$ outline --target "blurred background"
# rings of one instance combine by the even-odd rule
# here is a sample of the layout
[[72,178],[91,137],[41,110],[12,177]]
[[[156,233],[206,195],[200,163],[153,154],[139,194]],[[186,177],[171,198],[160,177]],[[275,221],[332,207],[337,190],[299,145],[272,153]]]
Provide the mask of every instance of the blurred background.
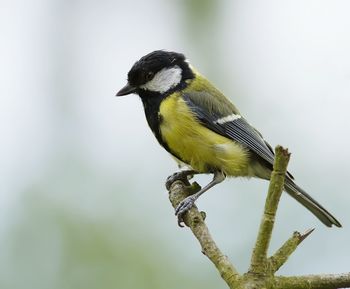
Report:
[[[200,247],[188,229],[178,228],[164,185],[166,177],[177,170],[176,164],[157,143],[146,123],[141,103],[136,95],[117,99],[114,94],[125,84],[127,72],[137,59],[155,49],[165,49],[183,52],[197,68],[234,101],[246,118],[259,129],[273,146],[281,143],[293,152],[289,168],[299,184],[335,215],[345,228],[327,228],[291,198],[283,195],[271,246],[271,253],[296,230],[304,231],[315,226],[315,231],[299,248],[279,273],[287,275],[321,273],[337,273],[349,271],[350,259],[350,195],[347,182],[349,178],[350,140],[348,120],[350,100],[350,1],[305,1],[257,0],[225,1],[193,0],[185,1],[39,0],[25,1],[1,0],[0,5],[0,138],[0,289],[33,288],[37,289],[158,288],[227,288],[213,266],[200,252]],[[260,180],[230,179],[213,189],[198,201],[199,208],[207,212],[207,223],[217,243],[242,273],[247,270],[263,207],[268,183]],[[210,175],[195,178],[203,185],[211,179]]]

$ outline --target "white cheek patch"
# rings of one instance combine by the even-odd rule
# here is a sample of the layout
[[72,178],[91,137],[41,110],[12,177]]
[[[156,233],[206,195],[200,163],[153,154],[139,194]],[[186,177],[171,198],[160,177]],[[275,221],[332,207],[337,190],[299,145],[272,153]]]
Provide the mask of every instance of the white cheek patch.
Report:
[[151,80],[143,85],[140,86],[142,89],[156,92],[163,93],[174,87],[178,84],[179,84],[182,78],[182,70],[179,66],[175,66],[170,68],[165,68],[156,73],[152,80]]
[[222,124],[236,120],[241,118],[241,116],[240,115],[232,114],[227,116],[216,120],[215,123],[220,124]]

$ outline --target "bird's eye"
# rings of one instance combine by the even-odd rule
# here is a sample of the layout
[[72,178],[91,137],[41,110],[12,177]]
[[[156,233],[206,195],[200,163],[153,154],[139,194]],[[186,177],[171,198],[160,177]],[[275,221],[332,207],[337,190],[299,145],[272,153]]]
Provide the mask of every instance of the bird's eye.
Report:
[[146,76],[147,81],[151,80],[154,76],[154,73],[151,71],[149,71]]

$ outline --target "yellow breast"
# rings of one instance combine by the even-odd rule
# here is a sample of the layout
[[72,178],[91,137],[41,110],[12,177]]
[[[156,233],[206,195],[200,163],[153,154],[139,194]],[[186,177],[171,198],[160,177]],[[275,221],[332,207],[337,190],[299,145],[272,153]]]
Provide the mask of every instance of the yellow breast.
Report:
[[195,117],[186,104],[184,99],[179,94],[175,94],[162,101],[159,112],[162,120],[160,126],[160,131],[163,139],[167,144],[171,151],[194,169],[200,172],[210,172],[214,170],[220,170],[224,172],[229,176],[244,176],[248,175],[248,153],[242,146],[235,142],[210,130],[196,121]]

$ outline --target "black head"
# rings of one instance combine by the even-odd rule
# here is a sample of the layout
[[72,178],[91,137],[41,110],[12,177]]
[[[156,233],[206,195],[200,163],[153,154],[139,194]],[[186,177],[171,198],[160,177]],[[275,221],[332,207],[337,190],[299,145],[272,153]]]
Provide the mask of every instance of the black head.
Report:
[[156,50],[144,56],[134,64],[128,74],[128,84],[117,93],[117,96],[126,95],[132,93],[136,93],[140,94],[144,91],[163,94],[178,87],[185,83],[184,80],[193,78],[194,76],[183,54],[161,50]]

